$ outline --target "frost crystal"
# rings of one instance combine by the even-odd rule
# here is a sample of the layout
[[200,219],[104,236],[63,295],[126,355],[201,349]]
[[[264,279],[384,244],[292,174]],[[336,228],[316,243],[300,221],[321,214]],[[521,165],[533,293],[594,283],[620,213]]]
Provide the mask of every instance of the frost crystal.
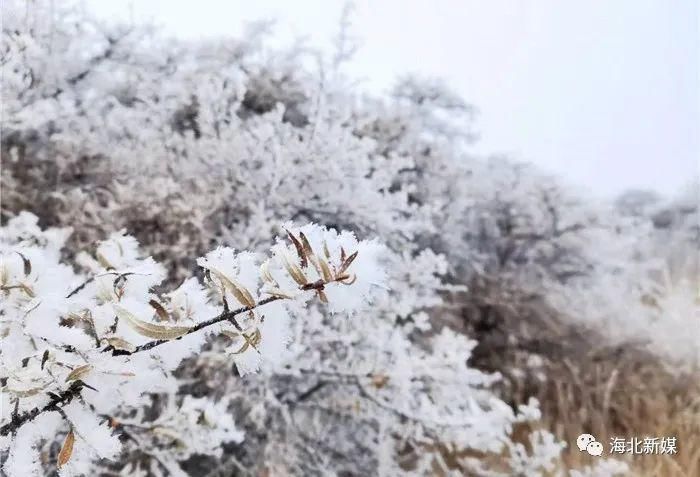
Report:
[[[120,231],[98,245],[93,257],[83,253],[78,260],[88,274],[80,275],[60,261],[60,248],[67,235],[57,230],[38,230],[35,217],[23,213],[3,226],[1,243],[3,300],[1,305],[3,409],[15,409],[11,421],[3,415],[2,436],[9,439],[10,454],[4,468],[9,475],[39,475],[38,446],[42,440],[65,436],[57,467],[61,476],[88,474],[94,460],[117,458],[122,447],[117,435],[130,435],[136,429],[150,429],[176,439],[188,451],[179,453],[180,460],[195,452],[219,455],[222,443],[243,439],[226,410],[226,401],[182,399],[177,412],[163,412],[157,424],[138,423],[132,417],[147,405],[149,393],[173,394],[178,388],[173,373],[184,359],[197,355],[212,334],[228,341],[225,352],[241,374],[256,372],[262,365],[275,366],[282,364],[291,335],[293,313],[300,313],[316,295],[327,303],[340,302],[333,311],[351,314],[372,298],[375,287],[383,286],[384,273],[379,268],[380,246],[373,242],[358,242],[353,236],[312,225],[287,230],[287,235],[276,242],[271,259],[220,247],[197,261],[206,273],[207,290],[193,277],[168,294],[154,292],[166,276],[163,268],[150,257],[141,257],[136,240]],[[151,450],[158,459],[157,445]]]

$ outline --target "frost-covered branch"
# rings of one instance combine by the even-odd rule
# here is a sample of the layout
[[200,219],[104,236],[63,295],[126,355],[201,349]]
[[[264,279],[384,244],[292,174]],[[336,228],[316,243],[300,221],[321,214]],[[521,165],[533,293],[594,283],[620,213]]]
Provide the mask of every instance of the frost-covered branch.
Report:
[[[60,407],[68,403],[75,397],[79,396],[84,384],[82,381],[76,381],[67,389],[58,394],[52,394],[51,399],[43,408],[35,408],[20,415],[13,414],[10,422],[0,427],[0,436],[5,436],[14,432],[25,423],[36,418],[40,413],[58,411]],[[206,328],[225,321],[231,322],[239,332],[244,332],[235,318],[241,314],[252,311],[271,302],[289,298],[280,296],[272,296],[261,300],[251,307],[246,306],[233,310],[226,311],[215,317],[197,324],[189,329],[185,335],[197,332]],[[135,353],[147,351],[157,346],[167,343],[173,340],[160,339],[147,342],[138,346],[131,351],[127,349],[116,349],[111,345],[104,348],[103,351],[110,351],[115,356],[131,355]],[[304,291],[322,291],[328,283],[320,279],[313,283],[308,283],[298,287]],[[179,337],[174,340],[182,339]],[[333,281],[341,281],[337,279]]]
[[[379,263],[383,249],[377,242],[357,241],[351,233],[339,233],[314,225],[285,229],[287,240],[278,239],[268,258],[220,247],[197,261],[205,271],[206,289],[195,279],[188,279],[174,291],[162,296],[151,291],[165,278],[162,268],[150,258],[140,258],[135,239],[118,233],[98,246],[93,257],[84,254],[78,257],[78,264],[92,272],[92,278],[83,280],[71,268],[59,263],[59,252],[66,235],[58,230],[39,231],[35,217],[23,213],[2,229],[0,288],[4,298],[0,312],[3,337],[3,406],[15,409],[0,431],[11,451],[5,470],[12,475],[27,450],[22,435],[30,433],[33,439],[44,437],[62,423],[60,419],[47,428],[45,414],[54,413],[72,423],[57,465],[62,474],[71,474],[71,468],[97,457],[114,457],[120,446],[110,431],[102,425],[100,416],[117,416],[141,402],[143,393],[157,391],[182,359],[197,353],[207,336],[220,335],[229,341],[224,351],[244,375],[284,356],[293,315],[304,311],[314,294],[332,311],[353,314],[372,301],[377,287],[383,286],[384,274]],[[105,452],[73,455],[81,447],[92,448],[101,434]],[[217,304],[224,310],[211,318]],[[242,305],[230,310],[229,303]]]
[[[277,295],[268,297],[259,301],[251,306],[246,306],[235,309],[222,312],[221,314],[208,320],[201,322],[187,330],[183,336],[197,332],[203,329],[216,324],[227,321],[234,325],[237,330],[241,332],[243,331],[240,325],[236,319],[236,316],[252,311],[260,307],[278,300],[288,299],[292,297],[289,297]],[[116,349],[111,346],[106,347],[103,351],[111,351],[114,356],[128,355],[149,350],[157,346],[170,342],[172,340],[160,339],[147,342],[138,346],[131,351],[127,349]],[[330,282],[324,282],[322,279],[315,282],[305,284],[299,287],[300,290],[305,291],[314,290],[318,292],[323,290]],[[181,339],[181,336],[174,339],[177,340]],[[333,281],[342,281],[335,278]]]
[[[697,355],[697,336],[687,332],[687,310],[697,290],[674,302],[674,326],[658,308],[634,303],[663,303],[657,294],[638,291],[640,272],[628,266],[649,257],[638,229],[620,229],[613,216],[532,167],[501,160],[482,160],[468,152],[473,136],[473,108],[438,81],[404,78],[390,96],[367,98],[338,67],[329,75],[323,60],[309,62],[305,46],[272,50],[264,45],[265,27],[249,30],[240,40],[177,41],[135,24],[128,27],[93,21],[75,2],[3,1],[1,156],[2,220],[17,218],[3,229],[3,264],[8,271],[0,287],[0,323],[3,426],[26,415],[33,417],[0,439],[0,462],[23,476],[53,473],[59,446],[74,452],[59,472],[162,477],[241,463],[248,473],[271,475],[433,475],[445,447],[459,455],[516,453],[518,469],[500,474],[476,470],[452,459],[450,471],[470,475],[515,475],[526,461],[535,476],[543,460],[514,451],[514,426],[522,420],[492,386],[498,377],[479,371],[486,352],[496,355],[499,370],[508,371],[510,353],[542,358],[540,317],[553,315],[624,337],[627,330],[651,337],[674,356]],[[387,246],[381,253],[343,242],[346,258],[359,249],[348,281],[313,287],[324,274],[323,263],[299,257],[305,246],[296,228],[286,250],[307,278],[299,284],[273,250],[269,268],[273,281],[265,280],[258,266],[280,223],[288,218],[379,236]],[[252,254],[220,249],[206,256],[206,282],[190,278],[196,259],[215,244],[234,244]],[[386,282],[391,291],[348,320],[334,319],[329,313],[359,310],[377,284]],[[90,256],[80,253],[120,228],[136,235],[144,254],[159,258],[162,266],[136,252],[134,240],[116,233]],[[42,224],[73,227],[75,234],[41,230],[22,211],[37,213]],[[385,278],[362,262],[380,256],[391,273]],[[697,249],[697,194],[687,222]],[[316,257],[325,259],[324,246],[304,230]],[[343,253],[329,242],[330,265],[340,266]],[[212,268],[237,281],[252,297],[225,282]],[[529,336],[537,336],[537,350],[528,350]],[[340,42],[338,60],[351,50]],[[71,267],[61,265],[61,255],[71,258]]]
[[75,381],[69,388],[64,390],[57,394],[51,393],[49,402],[45,406],[32,409],[21,414],[12,413],[10,422],[5,424],[0,427],[0,436],[6,436],[17,431],[21,426],[37,417],[42,413],[59,411],[61,406],[68,404],[74,398],[80,395],[83,385],[82,381]]

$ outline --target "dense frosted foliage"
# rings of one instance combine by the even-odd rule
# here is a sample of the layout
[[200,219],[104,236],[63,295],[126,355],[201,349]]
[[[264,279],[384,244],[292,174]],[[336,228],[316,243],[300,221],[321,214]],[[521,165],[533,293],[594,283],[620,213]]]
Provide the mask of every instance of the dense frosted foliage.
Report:
[[[698,230],[696,188],[675,203],[632,200],[627,208],[589,201],[531,167],[499,159],[483,160],[469,155],[473,109],[437,82],[404,79],[387,99],[360,96],[339,65],[317,58],[298,45],[286,51],[266,50],[264,27],[252,27],[244,39],[191,43],[163,39],[148,29],[101,24],[62,3],[36,2],[30,8],[17,1],[3,4],[2,229],[3,274],[2,331],[3,424],[69,393],[61,412],[45,412],[2,439],[7,469],[38,474],[55,466],[73,428],[73,454],[60,472],[78,474],[106,468],[128,475],[204,475],[208,472],[280,475],[460,475],[539,475],[566,471],[553,467],[563,443],[538,428],[537,402],[522,407],[503,400],[494,389],[502,377],[474,367],[482,330],[514,325],[490,347],[498,352],[533,348],[541,323],[553,314],[568,325],[587,328],[607,343],[646,341],[654,353],[690,367],[698,363],[698,335],[677,324],[695,319]],[[269,299],[277,299],[240,316],[239,328],[226,320],[189,331],[222,313]],[[610,475],[624,468],[608,460],[605,469],[580,469],[576,475]],[[167,343],[139,351],[160,338]]]
[[[372,303],[376,289],[384,286],[385,275],[379,264],[382,248],[375,242],[359,242],[352,236],[309,225],[298,230],[289,226],[288,233],[295,245],[278,242],[273,248],[272,257],[262,262],[253,254],[220,247],[199,261],[206,272],[208,290],[193,277],[171,292],[160,296],[151,291],[164,280],[163,268],[150,257],[141,259],[135,238],[118,233],[97,246],[94,258],[82,254],[78,259],[89,272],[88,277],[76,274],[72,268],[59,262],[59,251],[68,234],[57,230],[40,231],[36,217],[25,212],[10,220],[2,230],[0,249],[2,255],[1,284],[4,299],[0,308],[3,343],[1,358],[3,377],[2,409],[10,411],[2,427],[3,445],[11,448],[4,470],[11,476],[41,475],[38,453],[41,439],[54,439],[64,426],[61,420],[44,414],[57,413],[70,423],[65,463],[59,453],[57,464],[61,475],[88,475],[93,459],[116,459],[122,447],[115,429],[143,429],[166,436],[169,445],[161,450],[157,442],[141,451],[153,456],[163,467],[177,469],[177,462],[197,453],[221,456],[221,445],[244,439],[227,412],[228,402],[185,397],[178,402],[165,402],[158,418],[145,422],[142,413],[150,404],[150,396],[157,393],[173,401],[180,385],[172,373],[184,359],[197,353],[211,335],[224,335],[230,342],[220,353],[235,365],[241,375],[283,363],[290,333],[292,308],[303,315],[307,300],[315,294],[329,305],[330,310],[352,316]],[[303,249],[294,247],[301,238]]]

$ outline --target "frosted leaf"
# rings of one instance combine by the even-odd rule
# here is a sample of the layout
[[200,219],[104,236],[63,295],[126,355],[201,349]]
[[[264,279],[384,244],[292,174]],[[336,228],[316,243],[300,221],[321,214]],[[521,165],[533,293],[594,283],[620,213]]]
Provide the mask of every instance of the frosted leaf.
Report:
[[314,224],[309,224],[302,227],[295,227],[289,222],[282,227],[294,237],[304,238],[313,251],[313,255],[308,258],[306,265],[299,255],[299,245],[284,243],[281,238],[272,249],[273,258],[269,268],[272,277],[282,290],[292,290],[300,288],[300,280],[296,279],[299,269],[303,274],[303,283],[313,283],[320,280],[328,281],[324,276],[326,264],[331,273],[333,279],[323,289],[328,301],[329,310],[334,313],[342,312],[352,314],[367,307],[380,292],[386,289],[386,275],[382,261],[387,250],[376,241],[358,241],[353,234],[346,232],[339,233]]
[[209,270],[212,281],[217,287],[219,291],[224,291],[228,303],[233,307],[238,305],[251,306],[256,302],[259,277],[258,265],[253,254],[246,252],[236,253],[234,249],[226,247],[220,247],[197,260],[198,265]]
[[114,435],[106,420],[96,415],[79,402],[75,401],[63,408],[68,419],[74,427],[76,435],[76,442],[74,446],[74,454],[79,454],[82,447],[88,449],[87,454],[92,454],[99,458],[113,459],[119,454],[121,447],[118,437]]
[[167,295],[168,301],[167,307],[173,319],[178,322],[184,322],[191,321],[195,323],[203,321],[210,318],[215,315],[217,309],[213,306],[209,304],[209,300],[204,289],[197,279],[193,278],[189,278],[182,283],[177,289]]
[[104,269],[124,269],[133,266],[139,262],[138,247],[138,243],[134,237],[128,236],[123,230],[113,234],[108,239],[99,244],[96,250],[95,256],[97,260]]
[[[259,370],[261,366],[266,365],[273,367],[283,362],[286,356],[286,349],[290,339],[290,316],[284,305],[279,302],[274,302],[265,306],[264,310],[260,311],[263,320],[256,328],[260,334],[260,340],[254,345],[249,345],[245,347],[244,351],[231,355],[241,375],[252,373]],[[237,336],[241,334],[231,326],[228,332],[237,335],[228,349],[235,351],[246,345],[246,341]]]

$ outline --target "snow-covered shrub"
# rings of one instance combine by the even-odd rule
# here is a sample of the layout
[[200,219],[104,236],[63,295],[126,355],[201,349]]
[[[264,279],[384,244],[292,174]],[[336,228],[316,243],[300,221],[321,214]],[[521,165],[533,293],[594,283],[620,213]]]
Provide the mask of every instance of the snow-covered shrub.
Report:
[[[118,469],[126,473],[177,471],[172,462],[193,475],[218,467],[233,472],[264,472],[276,475],[432,473],[449,452],[511,453],[511,466],[538,473],[558,445],[539,434],[519,448],[510,431],[533,413],[498,398],[491,388],[500,378],[467,365],[485,345],[498,355],[520,348],[530,351],[550,310],[557,320],[610,330],[610,340],[635,339],[649,327],[629,324],[627,308],[639,277],[648,272],[650,250],[636,250],[623,237],[646,237],[647,219],[623,220],[606,204],[594,204],[534,168],[504,160],[481,160],[470,155],[473,109],[436,81],[402,80],[391,97],[379,99],[361,97],[337,68],[322,61],[317,69],[302,47],[273,52],[264,47],[264,28],[254,27],[241,41],[167,42],[148,28],[116,26],[88,18],[65,2],[7,2],[3,5],[2,171],[3,221],[29,210],[39,216],[41,226],[73,227],[61,255],[92,275],[105,265],[80,253],[106,237],[132,243],[117,233],[125,228],[158,263],[151,276],[160,306],[172,311],[202,294],[194,274],[216,280],[221,262],[235,260],[228,246],[258,254],[268,252],[270,236],[286,236],[282,221],[311,222],[382,239],[388,291],[348,320],[332,319],[326,312],[360,295],[344,296],[351,288],[328,289],[305,308],[289,305],[295,317],[278,340],[290,342],[286,355],[274,351],[261,373],[238,376],[256,367],[258,358],[242,335],[211,337],[204,346],[192,336],[176,341],[188,358],[164,383],[171,387],[151,392],[119,420],[122,431],[136,432],[139,422],[149,422],[141,448],[127,449]],[[182,407],[217,414],[228,410],[246,438],[242,444],[225,446],[221,463],[201,455],[215,455],[196,431],[177,431],[192,436],[195,452],[169,445],[183,440],[172,432],[194,419],[177,415]],[[504,323],[504,340],[478,344],[464,335],[460,313],[481,329]],[[448,471],[486,473],[486,464],[477,458],[447,463]],[[148,300],[121,311],[123,317],[157,313]],[[267,292],[289,292],[273,270]],[[183,356],[161,354],[162,365],[172,372]],[[241,436],[224,418],[216,436]],[[209,302],[201,301],[191,310],[202,320]],[[244,266],[257,255],[236,255],[236,266]],[[318,257],[324,247],[304,231]],[[117,293],[110,276],[101,294]],[[237,300],[230,286],[225,293],[229,305]],[[643,319],[665,322],[661,311]],[[527,454],[539,442],[547,452]],[[530,329],[515,338],[516,324]],[[262,335],[270,323],[258,323]],[[130,275],[123,286],[135,286]]]
[[[205,271],[206,286],[191,277],[170,293],[156,293],[165,276],[162,265],[139,254],[136,240],[119,232],[98,244],[93,255],[81,252],[75,261],[86,274],[60,262],[60,250],[69,233],[63,229],[40,230],[35,216],[25,212],[10,220],[0,235],[2,304],[0,312],[3,341],[1,359],[3,424],[1,430],[3,449],[9,449],[3,469],[9,476],[41,475],[46,468],[57,468],[60,475],[85,475],[104,465],[130,474],[143,471],[156,475],[183,475],[181,464],[195,455],[222,457],[222,446],[241,443],[248,433],[238,428],[229,410],[237,399],[248,399],[249,420],[283,433],[285,439],[271,440],[264,452],[264,467],[274,474],[332,471],[344,462],[332,462],[306,462],[310,441],[320,445],[352,437],[349,446],[365,446],[370,462],[383,476],[407,472],[428,473],[442,458],[435,445],[497,454],[510,448],[513,470],[527,468],[530,476],[552,466],[558,452],[530,454],[509,439],[515,424],[540,418],[535,403],[514,411],[487,389],[497,378],[465,366],[474,343],[446,329],[433,335],[426,350],[407,339],[417,325],[399,326],[375,314],[388,298],[382,262],[387,250],[376,242],[357,242],[353,235],[310,225],[298,228],[285,224],[286,239],[273,244],[269,258],[219,247],[197,261]],[[199,398],[181,392],[182,381],[175,372],[183,360],[194,355],[195,367],[203,366],[210,371],[233,364],[241,376],[262,368],[263,372],[243,381],[224,380],[205,384],[213,389]],[[464,470],[495,476],[480,460],[468,457],[458,464]],[[413,447],[419,459],[408,465],[397,459],[399,444]],[[282,378],[314,384],[286,386],[278,396]],[[201,351],[217,335],[225,345]],[[318,298],[330,314],[310,304]],[[554,440],[550,434],[541,434],[537,439]],[[348,459],[358,459],[350,449]]]
[[[60,475],[88,475],[92,459],[116,459],[122,446],[113,429],[123,429],[138,445],[138,450],[152,456],[156,462],[171,471],[193,453],[221,455],[221,444],[244,439],[228,412],[228,401],[215,402],[188,397],[174,403],[179,385],[172,373],[185,358],[197,353],[211,335],[225,335],[230,342],[221,352],[243,375],[284,361],[292,326],[292,313],[303,314],[309,300],[315,296],[328,305],[331,315],[342,313],[351,316],[367,307],[384,284],[385,274],[380,265],[383,249],[377,242],[358,242],[351,233],[339,233],[312,225],[286,230],[291,241],[277,241],[269,259],[227,248],[218,248],[197,262],[206,270],[206,288],[195,278],[186,279],[176,290],[162,295],[152,291],[164,280],[164,268],[149,257],[140,257],[135,238],[118,233],[99,244],[93,257],[80,255],[78,260],[90,274],[76,274],[73,268],[60,262],[59,252],[67,235],[64,230],[39,230],[34,216],[23,212],[2,229],[0,284],[3,300],[0,310],[3,345],[0,357],[2,368],[3,447],[11,446],[4,471],[13,476],[41,475],[40,447],[64,431],[63,419],[71,423],[56,461]],[[156,420],[145,417],[151,394],[164,394],[167,401]],[[140,436],[151,438],[151,445],[144,446]]]

